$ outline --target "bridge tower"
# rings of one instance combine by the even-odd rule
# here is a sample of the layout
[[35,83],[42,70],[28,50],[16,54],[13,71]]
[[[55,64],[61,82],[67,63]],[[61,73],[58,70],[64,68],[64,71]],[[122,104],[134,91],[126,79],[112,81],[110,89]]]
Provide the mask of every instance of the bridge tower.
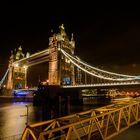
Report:
[[13,65],[13,62],[16,61],[17,61],[23,58],[24,56],[24,54],[23,54],[21,46],[19,46],[17,53],[16,51],[14,56],[13,51],[10,58],[8,69],[9,68],[8,78],[7,85],[7,89],[11,89],[15,88],[14,89],[24,88],[26,87],[26,83],[27,67],[25,66],[21,66],[23,65],[17,64]]
[[75,84],[74,67],[69,60],[68,60],[63,56],[59,50],[60,48],[73,55],[74,53],[75,46],[75,42],[73,37],[73,33],[70,40],[69,39],[65,31],[65,29],[63,23],[60,27],[59,25],[59,30],[60,32],[56,34],[54,33],[49,39],[49,51],[50,49],[49,58],[49,79],[49,85],[71,85]]

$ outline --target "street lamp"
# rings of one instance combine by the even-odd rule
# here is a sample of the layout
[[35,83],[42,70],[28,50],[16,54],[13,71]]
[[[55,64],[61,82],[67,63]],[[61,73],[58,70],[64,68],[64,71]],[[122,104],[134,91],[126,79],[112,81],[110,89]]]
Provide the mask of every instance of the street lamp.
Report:
[[26,126],[28,126],[29,120],[29,105],[25,105],[27,109],[27,110],[25,115],[20,115],[21,117],[25,117],[26,115],[26,124],[25,122]]
[[26,117],[27,115],[26,120],[26,125],[28,125],[29,120],[28,116],[29,116],[28,110],[29,112],[29,107],[30,106],[26,105],[27,109],[27,112]]

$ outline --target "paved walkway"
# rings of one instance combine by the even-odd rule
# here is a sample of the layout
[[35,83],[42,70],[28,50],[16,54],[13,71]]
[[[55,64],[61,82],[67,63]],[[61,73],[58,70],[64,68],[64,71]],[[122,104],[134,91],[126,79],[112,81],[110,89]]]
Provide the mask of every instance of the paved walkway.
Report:
[[117,136],[111,139],[112,140],[140,140],[140,122],[132,126],[128,129],[121,133]]

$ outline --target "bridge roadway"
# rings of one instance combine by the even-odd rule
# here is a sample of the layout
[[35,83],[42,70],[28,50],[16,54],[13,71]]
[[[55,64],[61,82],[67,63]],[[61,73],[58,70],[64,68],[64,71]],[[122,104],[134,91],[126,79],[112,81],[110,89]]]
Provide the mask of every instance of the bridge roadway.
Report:
[[127,100],[120,102],[114,102],[114,104],[113,104],[95,109],[93,109],[83,112],[66,116],[59,118],[42,122],[36,123],[37,124],[32,124],[26,127],[22,136],[21,140],[24,140],[32,137],[33,140],[37,140],[37,139],[41,140],[48,139],[54,139],[52,140],[59,139],[63,139],[61,140],[68,139],[72,140],[76,139],[80,140],[82,139],[89,140],[93,138],[96,139],[104,139],[102,140],[110,139],[127,129],[131,126],[139,122],[140,120],[140,98],[136,98],[128,100]]
[[92,84],[86,84],[72,85],[65,85],[61,87],[64,88],[82,88],[80,89],[85,88],[115,88],[120,87],[118,88],[123,87],[138,87],[140,84],[140,82],[138,81],[134,81],[136,82],[121,82],[107,83]]

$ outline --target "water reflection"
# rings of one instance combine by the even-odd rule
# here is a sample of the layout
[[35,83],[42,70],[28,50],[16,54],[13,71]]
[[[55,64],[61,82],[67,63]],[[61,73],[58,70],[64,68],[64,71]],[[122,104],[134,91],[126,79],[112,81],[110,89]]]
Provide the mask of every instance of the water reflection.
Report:
[[[40,107],[35,107],[31,104],[33,103],[23,102],[15,102],[13,103],[1,103],[0,106],[0,138],[2,137],[6,137],[14,135],[22,134],[26,125],[27,121],[27,116],[28,118],[28,123],[30,124],[35,123],[41,121],[42,121],[42,111]],[[70,106],[70,110],[69,113],[71,114],[84,111],[106,105],[111,103],[111,102],[110,98],[104,98],[86,97],[88,98],[83,98],[84,104],[83,106]],[[27,107],[25,106],[28,106],[28,117],[27,114]]]
[[0,104],[0,129],[0,137],[5,137],[13,135],[21,134],[23,131],[26,125],[27,117],[27,110],[26,105],[30,106],[29,107],[29,112],[28,110],[29,116],[28,114],[29,122],[30,123],[34,123],[38,121],[41,121],[41,112],[39,108],[35,107],[33,107],[31,103],[21,102],[18,102],[14,103],[4,104]]

